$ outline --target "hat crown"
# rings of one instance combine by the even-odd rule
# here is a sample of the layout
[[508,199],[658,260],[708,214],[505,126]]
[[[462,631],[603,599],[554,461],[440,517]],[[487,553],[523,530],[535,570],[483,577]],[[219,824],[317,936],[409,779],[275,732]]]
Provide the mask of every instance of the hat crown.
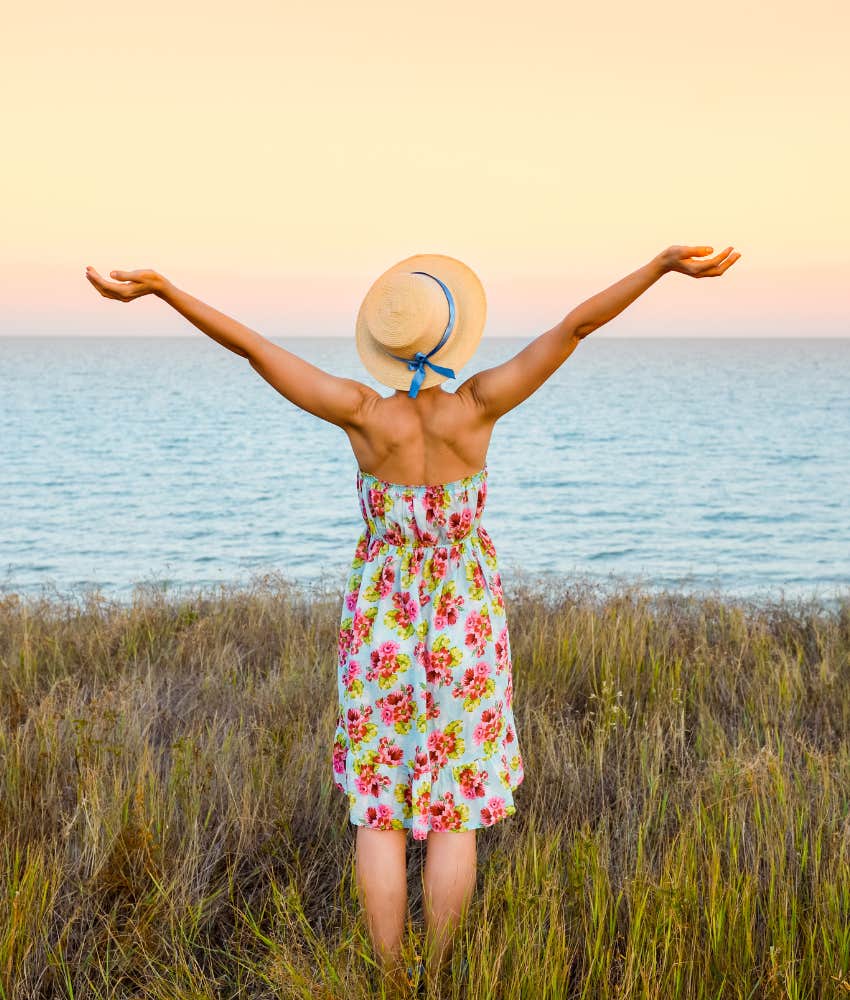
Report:
[[446,328],[449,318],[449,303],[439,283],[430,276],[408,272],[395,272],[386,275],[371,288],[363,304],[365,320],[371,336],[390,352],[408,357],[418,351],[428,352],[437,344]]

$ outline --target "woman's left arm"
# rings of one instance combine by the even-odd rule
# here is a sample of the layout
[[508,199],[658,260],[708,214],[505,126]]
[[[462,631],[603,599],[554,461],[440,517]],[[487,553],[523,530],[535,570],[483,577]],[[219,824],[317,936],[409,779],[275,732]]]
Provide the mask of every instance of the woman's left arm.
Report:
[[676,271],[695,277],[719,276],[741,256],[731,246],[709,259],[696,259],[712,252],[712,247],[671,246],[643,266],[609,287],[583,302],[569,313],[563,322],[569,325],[579,340],[614,318],[666,273]]
[[712,247],[690,246],[670,246],[647,263],[609,287],[578,305],[551,329],[539,335],[515,355],[499,365],[475,373],[456,390],[470,393],[483,419],[494,421],[521,403],[540,387],[564,362],[584,338],[619,314],[667,272],[676,271],[698,278],[722,275],[741,255],[729,247],[710,259],[697,259],[712,251]]

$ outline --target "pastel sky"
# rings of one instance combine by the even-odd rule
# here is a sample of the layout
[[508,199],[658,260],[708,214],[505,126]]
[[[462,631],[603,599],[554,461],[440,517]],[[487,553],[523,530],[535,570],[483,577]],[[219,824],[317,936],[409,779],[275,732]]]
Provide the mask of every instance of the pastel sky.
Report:
[[846,59],[850,14],[847,0],[581,3],[432,0],[428,4],[148,1],[143,4],[16,4],[6,13],[0,51],[3,133],[0,334],[201,334],[152,296],[125,305],[101,298],[83,277],[88,263],[106,275],[113,268],[155,267],[177,284],[267,335],[352,335],[356,311],[371,282],[394,262],[419,251],[461,257],[479,273],[488,293],[488,335],[532,336],[552,326],[577,304],[675,243],[735,247],[743,256],[722,279],[700,280],[669,274],[595,336],[850,336],[850,76]]

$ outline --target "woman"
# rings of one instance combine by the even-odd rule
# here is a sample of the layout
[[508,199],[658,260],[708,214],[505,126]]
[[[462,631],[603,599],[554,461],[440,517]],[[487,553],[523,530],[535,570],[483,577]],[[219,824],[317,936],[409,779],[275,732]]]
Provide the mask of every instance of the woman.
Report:
[[365,526],[356,548],[340,621],[338,661],[339,716],[332,757],[334,784],[348,797],[350,822],[356,826],[357,885],[376,952],[392,982],[403,978],[399,962],[407,912],[406,831],[427,841],[424,886],[428,972],[434,974],[451,954],[452,934],[471,899],[476,877],[476,828],[492,825],[515,812],[513,793],[524,776],[511,705],[513,688],[508,630],[495,550],[480,520],[487,491],[486,453],[495,422],[534,392],[564,362],[587,335],[616,316],[664,274],[674,271],[695,277],[720,276],[741,256],[730,247],[705,260],[712,247],[673,245],[618,282],[584,302],[506,362],[474,374],[449,393],[441,388],[472,356],[482,336],[486,312],[485,294],[475,273],[455,258],[434,254],[415,255],[393,266],[370,287],[355,323],[357,348],[367,371],[396,391],[387,398],[357,380],[337,377],[323,371],[183,291],[154,270],[112,271],[108,281],[89,266],[86,277],[104,296],[125,302],[152,292],[206,334],[242,358],[283,395],[303,409],[344,429],[358,462],[357,485]]

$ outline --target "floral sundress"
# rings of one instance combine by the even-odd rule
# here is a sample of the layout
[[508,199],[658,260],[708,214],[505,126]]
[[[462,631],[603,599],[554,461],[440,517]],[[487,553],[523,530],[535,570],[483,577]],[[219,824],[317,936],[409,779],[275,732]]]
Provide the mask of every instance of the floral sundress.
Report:
[[350,823],[377,829],[411,829],[414,839],[425,839],[430,831],[460,831],[493,825],[516,811],[513,793],[524,777],[512,706],[512,661],[505,605],[495,548],[481,521],[487,494],[487,463],[478,473],[440,485],[398,485],[357,469],[357,490],[365,526],[357,543],[344,598],[338,637],[338,716],[332,756],[333,784],[348,796]]

